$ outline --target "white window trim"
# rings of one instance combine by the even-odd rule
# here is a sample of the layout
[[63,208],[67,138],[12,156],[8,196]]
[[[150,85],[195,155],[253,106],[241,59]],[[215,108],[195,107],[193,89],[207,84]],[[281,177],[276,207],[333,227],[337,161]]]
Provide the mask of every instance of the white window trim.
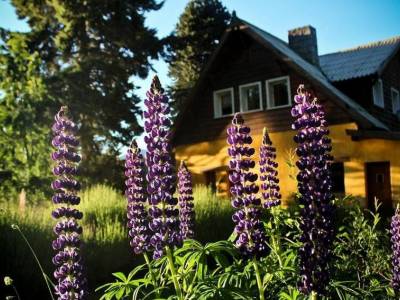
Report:
[[[290,83],[290,77],[288,76],[281,76],[283,77],[279,77],[266,80],[266,85],[267,105],[267,110],[270,110],[283,108],[290,107],[292,104],[291,90]],[[285,79],[286,79],[287,83],[287,90],[289,101],[287,105],[273,106],[272,105],[270,97],[269,88],[269,83],[273,83],[273,82],[282,80]]]
[[[383,84],[382,79],[378,79],[373,85],[372,88],[373,104],[378,107],[383,108],[384,108],[384,97]],[[379,81],[381,88],[379,91],[380,95],[382,99],[382,103],[378,103],[376,98],[375,97],[374,88],[375,86]]]
[[[263,109],[262,97],[261,82],[252,82],[254,83],[242,84],[244,85],[239,85],[239,90],[240,108],[240,112],[243,113],[249,113],[253,112],[262,111]],[[250,86],[254,86],[256,85],[258,86],[259,94],[259,104],[260,108],[258,109],[248,110],[244,110],[244,99],[242,99],[242,88],[248,87]]]
[[391,87],[391,97],[392,107],[392,111],[395,115],[397,112],[398,111],[394,111],[394,104],[393,106],[394,102],[393,93],[397,93],[397,96],[399,101],[399,105],[398,109],[400,110],[400,93],[398,89]]
[[[214,117],[215,119],[220,118],[228,117],[233,116],[235,112],[234,99],[234,91],[233,87],[232,87],[224,89],[216,90],[213,93],[213,99]],[[230,92],[232,97],[231,96],[232,110],[232,114],[222,115],[221,107],[220,106],[217,110],[217,105],[221,105],[218,103],[217,102],[217,94],[222,92],[226,92],[228,91]],[[219,114],[216,113],[218,112]]]

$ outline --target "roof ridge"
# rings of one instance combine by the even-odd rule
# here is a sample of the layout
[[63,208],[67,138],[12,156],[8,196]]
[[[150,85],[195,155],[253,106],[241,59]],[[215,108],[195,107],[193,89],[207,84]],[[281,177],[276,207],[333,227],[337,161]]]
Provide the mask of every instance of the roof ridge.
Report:
[[400,34],[399,36],[395,36],[382,40],[371,42],[357,46],[345,49],[339,50],[335,52],[328,53],[321,55],[319,55],[319,57],[323,56],[334,55],[334,54],[350,52],[365,49],[377,47],[394,44],[398,42],[400,42]]

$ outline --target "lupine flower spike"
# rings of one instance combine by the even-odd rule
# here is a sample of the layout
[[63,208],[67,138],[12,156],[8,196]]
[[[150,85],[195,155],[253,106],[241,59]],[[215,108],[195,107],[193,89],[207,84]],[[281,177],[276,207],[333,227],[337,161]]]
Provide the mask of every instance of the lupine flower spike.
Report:
[[230,157],[229,166],[230,170],[229,179],[231,183],[230,191],[233,197],[232,206],[237,209],[232,218],[235,224],[235,231],[237,234],[235,245],[244,257],[259,257],[265,255],[267,250],[266,235],[262,222],[260,221],[261,213],[261,200],[257,196],[259,188],[255,183],[258,177],[252,170],[256,163],[250,158],[256,151],[251,147],[252,139],[250,135],[250,128],[244,125],[244,120],[240,114],[235,114],[231,126],[227,129],[229,146],[228,151]]
[[267,131],[265,127],[263,130],[263,135],[262,144],[260,148],[260,159],[259,163],[260,167],[260,175],[262,195],[265,202],[263,204],[264,208],[269,208],[280,205],[281,201],[281,197],[279,183],[277,167],[279,163],[275,162],[276,156],[276,150],[273,146]]
[[141,254],[150,250],[150,236],[147,211],[145,206],[147,199],[145,187],[145,176],[144,159],[139,149],[135,140],[133,140],[126,154],[125,169],[125,175],[127,179],[125,182],[127,188],[125,194],[127,198],[128,202],[127,212],[129,233],[130,240],[130,244],[135,254]]
[[178,201],[177,199],[173,197],[175,191],[176,177],[174,165],[171,154],[172,148],[170,142],[170,129],[171,127],[169,101],[168,97],[166,96],[157,76],[155,76],[152,81],[151,87],[147,94],[147,98],[145,101],[146,110],[144,113],[146,134],[144,139],[147,146],[147,152],[146,159],[148,171],[147,176],[147,180],[148,184],[147,189],[150,206],[149,213],[151,218],[150,227],[152,234],[150,241],[154,250],[153,255],[155,259],[160,258],[164,253],[165,246],[173,247],[182,245],[182,239],[179,232],[179,212],[176,206]]
[[54,175],[60,177],[52,182],[52,187],[56,192],[52,199],[55,204],[62,204],[52,212],[52,216],[59,221],[54,228],[57,238],[52,242],[53,249],[58,252],[53,259],[53,263],[57,266],[54,276],[57,282],[55,289],[58,299],[68,300],[85,299],[87,294],[86,286],[87,284],[83,271],[82,259],[80,252],[81,241],[80,236],[82,229],[77,220],[81,219],[83,215],[80,211],[70,206],[79,204],[80,199],[77,193],[80,188],[79,182],[73,178],[77,173],[77,164],[80,160],[80,156],[76,152],[76,148],[79,143],[75,135],[77,128],[75,124],[67,117],[67,107],[63,106],[55,117],[55,122],[52,128],[54,135],[52,145],[57,149],[51,155],[56,164],[53,170]]
[[299,250],[300,274],[299,290],[305,294],[324,294],[329,281],[329,274],[328,263],[330,259],[332,245],[334,237],[332,196],[331,189],[330,163],[333,159],[330,154],[331,148],[331,141],[328,137],[329,132],[326,126],[325,115],[321,106],[313,95],[300,85],[294,98],[295,104],[291,112],[295,120],[292,127],[298,131],[294,138],[297,145],[296,152],[299,158],[296,164],[299,170],[297,177],[299,195],[299,201],[302,206],[300,225],[302,232],[301,238],[302,246]]
[[184,161],[182,161],[178,173],[178,189],[179,195],[180,217],[180,229],[181,235],[183,240],[188,239],[194,238],[194,226],[195,216],[193,198],[192,181],[192,177]]
[[392,255],[392,268],[393,268],[391,284],[394,290],[397,294],[400,293],[400,211],[398,205],[395,212],[391,220],[391,227],[390,231],[391,235]]

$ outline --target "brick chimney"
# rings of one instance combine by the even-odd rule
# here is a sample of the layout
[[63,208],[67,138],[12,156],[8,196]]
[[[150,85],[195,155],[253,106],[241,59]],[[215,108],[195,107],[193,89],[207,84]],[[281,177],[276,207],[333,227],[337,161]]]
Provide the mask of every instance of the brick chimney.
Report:
[[317,41],[316,30],[313,26],[308,25],[303,27],[293,29],[288,31],[288,39],[290,48],[310,63],[314,65],[319,67],[319,62]]

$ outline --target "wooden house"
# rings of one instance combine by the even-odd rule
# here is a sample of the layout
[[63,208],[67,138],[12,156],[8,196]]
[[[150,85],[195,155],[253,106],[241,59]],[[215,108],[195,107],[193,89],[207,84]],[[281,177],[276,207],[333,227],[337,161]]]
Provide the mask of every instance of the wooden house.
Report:
[[286,42],[243,20],[236,18],[221,39],[218,47],[203,70],[197,83],[177,120],[173,140],[176,160],[186,160],[196,183],[210,184],[220,194],[229,193],[229,183],[227,173],[227,163],[229,159],[227,154],[226,131],[235,112],[241,112],[247,125],[251,127],[257,158],[263,126],[267,127],[272,141],[277,148],[279,177],[283,199],[289,200],[296,191],[296,182],[293,178],[297,171],[288,163],[295,160],[293,137],[295,133],[291,128],[292,119],[290,111],[298,85],[302,83],[311,88],[325,107],[333,144],[333,153],[335,160],[332,166],[335,193],[350,194],[365,200],[365,204],[372,204],[376,196],[388,207],[392,207],[395,200],[400,202],[400,37],[393,38],[334,53],[319,56],[315,29],[310,26],[290,30]]

